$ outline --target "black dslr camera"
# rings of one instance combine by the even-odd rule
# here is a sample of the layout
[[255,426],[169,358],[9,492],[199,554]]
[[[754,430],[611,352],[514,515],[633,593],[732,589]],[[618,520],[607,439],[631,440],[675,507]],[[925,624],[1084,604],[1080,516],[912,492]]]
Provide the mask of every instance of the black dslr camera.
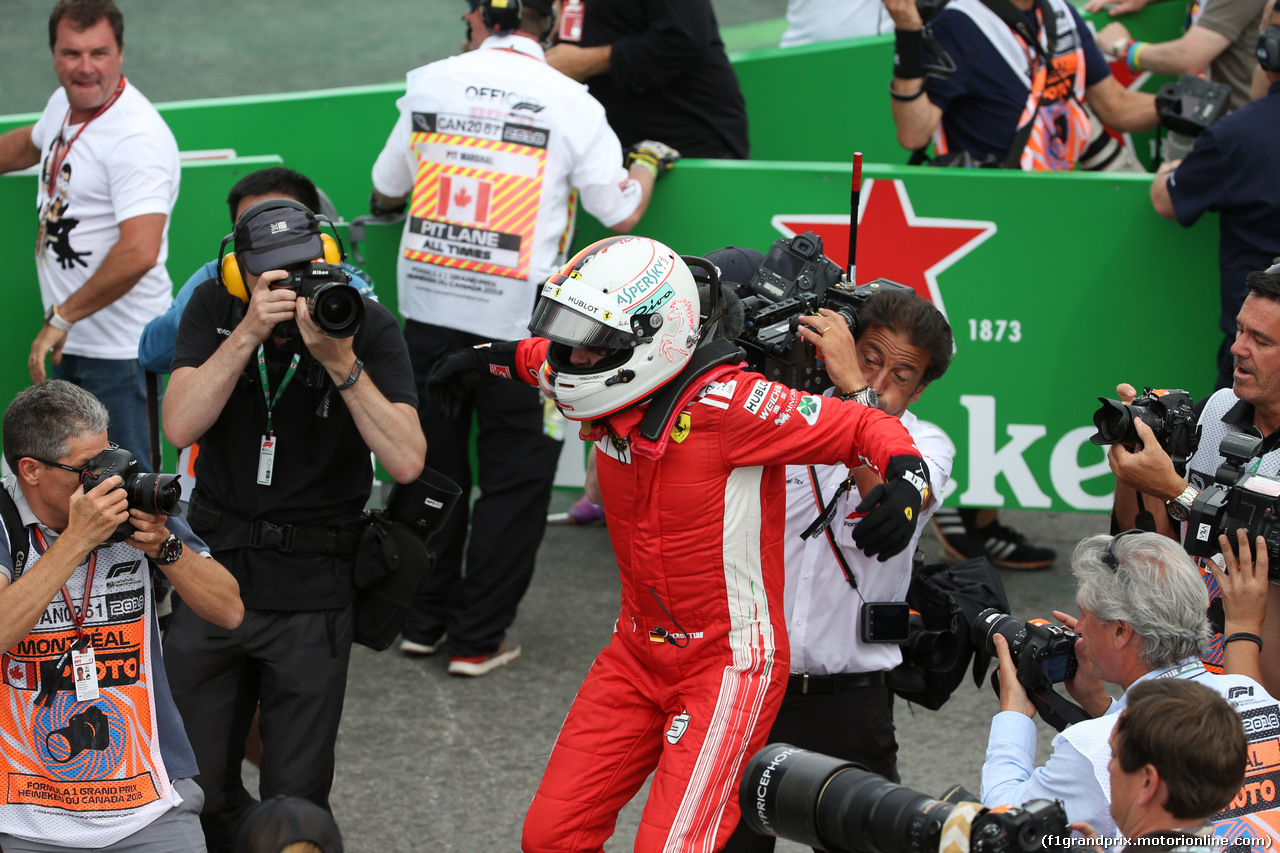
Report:
[[[994,657],[996,653],[993,636],[998,633],[1007,639],[1013,664],[1018,667],[1020,680],[1024,657],[1029,657],[1048,683],[1059,683],[1074,677],[1079,666],[1074,647],[1079,636],[1042,618],[1023,622],[994,608],[988,608],[979,614],[972,630],[973,642]],[[1026,688],[1036,688],[1041,684],[1027,684],[1023,681]]]
[[1188,533],[1184,546],[1190,556],[1211,557],[1220,552],[1218,537],[1224,533],[1233,547],[1237,546],[1237,530],[1243,528],[1247,531],[1251,554],[1254,549],[1256,536],[1264,537],[1270,563],[1269,576],[1273,582],[1280,579],[1280,528],[1276,515],[1280,510],[1280,479],[1245,470],[1247,465],[1255,456],[1262,439],[1250,433],[1230,434],[1222,440],[1219,450],[1225,461],[1215,474],[1215,482],[1200,492],[1194,501],[1188,515]]
[[798,333],[800,315],[813,315],[819,308],[827,308],[840,314],[854,333],[859,329],[858,310],[869,297],[883,289],[912,290],[906,286],[881,278],[862,286],[853,286],[845,277],[840,267],[824,256],[822,239],[810,231],[791,238],[782,238],[775,242],[749,283],[738,289],[745,315],[745,327],[736,342],[745,350],[749,367],[769,379],[802,391],[817,392],[829,387],[831,382],[818,362],[816,349]]
[[[817,849],[849,851],[856,853],[935,853],[941,849],[957,853],[1022,853],[1048,847],[1052,838],[1059,843],[1071,833],[1060,801],[1034,800],[1017,807],[1007,806],[989,811],[958,785],[939,800],[898,785],[853,763],[776,742],[765,747],[750,759],[738,788],[743,821],[756,832],[788,839]],[[977,815],[968,821],[962,811],[951,820],[946,840],[941,839],[944,827],[960,807],[976,807]]]
[[1186,391],[1145,388],[1143,394],[1127,405],[1117,400],[1100,397],[1101,406],[1094,414],[1093,418],[1097,433],[1089,438],[1096,445],[1122,444],[1131,449],[1141,444],[1135,428],[1135,420],[1141,420],[1151,428],[1160,445],[1180,469],[1195,451],[1199,438],[1193,401]]
[[1177,81],[1164,84],[1157,93],[1156,102],[1160,125],[1167,131],[1161,158],[1166,162],[1182,159],[1189,153],[1197,136],[1221,116],[1225,110],[1230,91],[1226,84],[1213,82],[1188,74],[1183,74]]
[[[103,480],[115,475],[121,476],[123,481],[119,488],[125,489],[128,506],[150,513],[169,515],[179,515],[178,503],[182,492],[179,475],[140,472],[138,460],[131,452],[110,443],[108,448],[90,460],[81,477],[84,491],[88,492]],[[115,542],[125,541],[136,530],[129,522],[122,522],[108,541]]]
[[[354,336],[363,318],[365,309],[360,292],[350,284],[350,276],[338,266],[316,261],[290,269],[287,278],[269,283],[270,289],[290,289],[306,300],[311,317],[325,334],[335,339]],[[277,324],[276,333],[282,337],[295,337],[298,333],[296,320]]]

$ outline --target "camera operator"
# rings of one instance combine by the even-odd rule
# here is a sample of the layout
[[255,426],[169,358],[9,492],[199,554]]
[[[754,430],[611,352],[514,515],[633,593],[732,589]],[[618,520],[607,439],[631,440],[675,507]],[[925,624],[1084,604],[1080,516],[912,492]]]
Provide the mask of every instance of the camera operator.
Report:
[[[1212,818],[1235,799],[1244,780],[1249,748],[1239,715],[1217,692],[1196,683],[1175,678],[1137,683],[1126,695],[1126,708],[1119,713],[1109,739],[1111,758],[1108,764],[1111,800],[1110,812],[1123,839],[1145,850],[1166,851],[1177,848],[1222,850],[1220,840],[1211,846],[1206,841],[1213,833]],[[1071,826],[1088,838],[1097,838],[1097,832],[1086,822]]]
[[1257,191],[1280,180],[1280,157],[1273,148],[1274,129],[1280,124],[1280,13],[1272,10],[1266,30],[1257,38],[1257,57],[1269,85],[1266,96],[1244,106],[1200,132],[1187,158],[1161,165],[1150,189],[1152,204],[1159,215],[1189,228],[1207,211],[1218,212],[1221,314],[1218,322],[1225,337],[1218,354],[1218,389],[1232,386],[1232,340],[1237,328],[1234,321],[1246,294],[1246,277],[1249,272],[1268,268],[1280,253],[1280,232],[1273,226],[1280,216],[1280,195]]
[[[979,164],[1034,170],[1067,170],[1077,167],[1103,169],[1107,163],[1092,163],[1091,135],[1105,143],[1107,137],[1094,129],[1084,101],[1109,128],[1124,132],[1151,129],[1158,119],[1153,95],[1130,91],[1116,81],[1079,14],[1066,0],[952,0],[928,25],[936,44],[926,48],[926,29],[915,0],[883,0],[895,24],[896,45],[893,77],[889,89],[898,140],[906,149],[921,150],[933,141],[937,155],[964,151]],[[940,63],[938,45],[955,61],[954,74],[933,73],[926,80],[926,62]]]
[[315,215],[296,202],[274,198],[244,212],[233,231],[234,256],[221,266],[221,276],[197,287],[182,317],[164,411],[165,436],[178,447],[201,441],[190,520],[239,581],[246,612],[244,623],[232,632],[218,630],[183,605],[175,611],[165,643],[177,701],[196,752],[207,797],[203,820],[211,851],[229,848],[235,823],[254,802],[239,780],[238,770],[253,709],[260,702],[261,796],[302,796],[327,809],[352,636],[353,562],[358,532],[354,527],[372,490],[371,452],[398,483],[412,482],[422,470],[426,445],[417,421],[415,387],[407,350],[393,315],[376,302],[357,296],[364,318],[342,338],[322,332],[327,303],[318,322],[308,301],[295,292],[306,284],[277,285],[299,269],[342,274],[313,261],[327,254]]
[[[108,409],[89,392],[64,380],[51,380],[23,390],[8,407],[3,420],[4,454],[13,475],[3,480],[6,537],[0,551],[0,649],[5,649],[0,725],[3,735],[4,806],[0,810],[0,845],[11,853],[70,849],[204,851],[198,816],[202,794],[195,782],[196,762],[169,689],[152,594],[152,573],[157,567],[173,584],[189,608],[224,629],[234,629],[244,616],[235,580],[180,518],[142,511],[115,474],[89,488],[85,479],[108,446]],[[124,805],[116,786],[127,778],[138,797]],[[11,513],[22,523],[23,539],[9,540]]]
[[[1000,667],[1000,712],[993,718],[982,782],[982,801],[989,806],[1041,797],[1055,797],[1063,801],[1070,820],[1092,823],[1105,837],[1115,833],[1105,786],[1109,756],[1107,741],[1118,712],[1126,707],[1128,690],[1138,683],[1167,678],[1194,680],[1222,693],[1242,716],[1276,703],[1253,679],[1240,675],[1215,675],[1207,671],[1200,659],[1206,643],[1208,594],[1195,566],[1176,542],[1158,534],[1129,530],[1112,537],[1096,536],[1082,540],[1073,552],[1072,567],[1078,582],[1078,619],[1056,611],[1055,617],[1081,636],[1075,647],[1079,667],[1075,678],[1066,682],[1069,692],[1093,718],[1070,726],[1055,738],[1048,763],[1033,767],[1036,749],[1035,710],[1019,679],[1004,636],[994,636]],[[1267,809],[1268,803],[1256,796],[1226,817],[1237,820]],[[1255,740],[1267,740],[1264,750],[1272,748],[1280,729],[1261,726]],[[1119,685],[1127,692],[1115,701],[1104,691],[1103,682]]]
[[[851,538],[858,525],[856,506],[881,480],[865,467],[852,470],[857,486],[846,491],[839,487],[851,474],[843,465],[788,466],[784,605],[791,650],[791,673],[783,701],[767,742],[783,742],[858,763],[890,780],[898,781],[891,693],[885,676],[903,660],[899,644],[866,641],[863,636],[864,602],[905,602],[915,548],[950,474],[954,449],[944,433],[907,411],[931,382],[944,374],[952,358],[953,338],[946,320],[932,304],[910,292],[886,290],[873,295],[858,309],[859,335],[855,343],[843,316],[824,308],[820,316],[802,317],[805,338],[821,346],[825,367],[835,386],[828,394],[845,396],[867,385],[876,391],[879,409],[900,419],[924,455],[931,477],[931,497],[917,516],[914,533],[906,549],[884,562],[873,561],[855,547]],[[773,850],[775,841],[740,824],[724,851]],[[801,534],[833,499],[838,499],[838,521],[825,533],[802,540]],[[856,588],[844,575],[846,565],[856,582]]]
[[[1117,478],[1114,506],[1116,521],[1120,529],[1136,526],[1141,493],[1144,508],[1153,515],[1156,531],[1182,539],[1181,523],[1175,528],[1171,515],[1184,520],[1199,491],[1214,482],[1214,474],[1225,459],[1218,449],[1225,436],[1253,430],[1265,437],[1250,468],[1272,477],[1280,468],[1280,273],[1252,272],[1247,276],[1247,294],[1235,320],[1235,337],[1228,354],[1234,361],[1232,388],[1219,390],[1200,404],[1197,425],[1201,433],[1198,448],[1188,461],[1185,479],[1177,473],[1173,462],[1145,422],[1137,420],[1134,425],[1143,444],[1132,451],[1117,442],[1108,450],[1108,461]],[[1263,682],[1269,689],[1280,689],[1280,661],[1274,654],[1263,656]],[[1261,636],[1265,646],[1280,647],[1280,619],[1274,616],[1263,625]],[[1270,584],[1266,596],[1271,614],[1280,613],[1280,586]],[[1122,403],[1133,401],[1135,389],[1123,383],[1117,390]]]
[[[636,851],[719,849],[738,822],[737,783],[747,756],[762,746],[785,689],[788,650],[783,603],[784,465],[790,463],[869,465],[886,482],[870,491],[856,509],[866,513],[853,538],[862,551],[887,559],[903,550],[916,530],[914,520],[928,496],[929,473],[906,429],[895,418],[861,404],[804,394],[742,369],[738,345],[715,336],[726,305],[709,261],[682,257],[648,237],[615,237],[587,246],[544,285],[530,325],[534,338],[474,348],[448,357],[427,380],[432,399],[445,404],[479,376],[500,374],[540,385],[567,417],[582,422],[581,437],[595,442],[601,491],[622,583],[621,608],[611,642],[598,656],[569,711],[524,824],[523,850],[599,850],[614,830],[617,814],[652,772],[655,776],[635,844]],[[690,265],[708,274],[707,301],[702,300]]]

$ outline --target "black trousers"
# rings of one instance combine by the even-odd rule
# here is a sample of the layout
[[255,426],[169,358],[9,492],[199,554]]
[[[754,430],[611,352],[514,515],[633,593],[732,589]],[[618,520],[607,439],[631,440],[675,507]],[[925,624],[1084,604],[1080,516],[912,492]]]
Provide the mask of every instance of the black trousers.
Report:
[[244,787],[241,777],[245,740],[255,709],[261,706],[259,726],[263,747],[259,790],[264,800],[279,795],[303,797],[328,810],[328,798],[334,775],[334,749],[343,706],[352,635],[352,609],[289,612],[246,609],[242,624],[230,632],[203,620],[183,603],[175,610],[164,644],[165,663],[174,698],[201,771],[196,779],[207,795],[201,817],[210,853],[230,849],[238,822],[257,801]]
[[[818,694],[787,693],[769,735],[768,743],[782,742],[857,763],[895,782],[899,781],[896,765],[898,747],[894,732],[892,709],[893,694],[884,684],[838,690],[834,693]],[[721,853],[772,853],[776,838],[757,834],[741,822]]]
[[[449,655],[471,657],[495,652],[512,622],[533,575],[536,553],[545,532],[547,510],[562,443],[543,435],[543,413],[538,390],[516,380],[482,377],[457,420],[446,420],[435,413],[425,392],[425,377],[440,359],[452,352],[486,341],[484,337],[406,320],[405,334],[420,395],[419,417],[428,444],[426,464],[457,482],[464,495],[431,543],[438,561],[402,632],[414,641],[432,643],[447,631]],[[473,480],[469,451],[473,411],[478,422],[477,451],[479,496],[472,507],[468,507]]]

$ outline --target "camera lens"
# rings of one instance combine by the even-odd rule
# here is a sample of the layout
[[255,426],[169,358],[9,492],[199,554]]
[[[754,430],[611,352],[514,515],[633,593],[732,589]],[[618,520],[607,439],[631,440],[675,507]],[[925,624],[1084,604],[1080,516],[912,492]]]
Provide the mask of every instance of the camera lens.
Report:
[[937,850],[942,824],[954,806],[899,785],[848,762],[781,744],[771,744],[752,757],[742,778],[739,794],[744,821],[755,831],[792,840],[819,849],[874,852],[931,853]]
[[[1130,407],[1115,400],[1100,397],[1101,407],[1094,413],[1093,420],[1098,433],[1090,438],[1093,443],[1100,445],[1106,445],[1124,442],[1132,433],[1136,439]],[[1130,443],[1135,439],[1129,438]]]
[[314,292],[308,296],[308,306],[312,317],[323,332],[332,337],[339,338],[349,337],[355,334],[364,315],[364,303],[356,288],[343,284],[326,284],[315,288]]
[[913,630],[908,642],[902,649],[903,659],[908,664],[931,670],[948,670],[956,664],[960,651],[959,642],[953,633],[945,631]]
[[972,638],[975,644],[993,656],[997,655],[993,639],[996,633],[1003,635],[1009,643],[1011,656],[1016,664],[1018,660],[1018,652],[1025,635],[1026,627],[1024,623],[994,608],[989,608],[980,612],[972,628]]
[[148,473],[136,475],[126,485],[129,505],[150,513],[173,514],[182,493],[179,475]]

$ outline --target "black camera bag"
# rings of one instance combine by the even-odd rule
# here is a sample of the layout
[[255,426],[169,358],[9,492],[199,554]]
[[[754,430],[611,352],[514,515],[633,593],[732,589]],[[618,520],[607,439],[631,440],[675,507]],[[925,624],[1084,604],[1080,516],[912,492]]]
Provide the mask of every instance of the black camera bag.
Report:
[[435,555],[429,550],[426,537],[410,525],[390,518],[382,509],[366,512],[366,522],[356,551],[353,580],[357,590],[354,608],[354,641],[378,651],[388,648],[400,632],[412,606],[429,576],[435,561]]
[[992,658],[971,639],[971,628],[981,610],[994,607],[1007,614],[1010,608],[1000,577],[986,556],[953,565],[943,562],[916,566],[906,597],[911,608],[920,614],[926,630],[950,632],[957,638],[960,651],[953,666],[943,670],[926,669],[904,663],[890,673],[889,686],[899,697],[932,710],[940,709],[963,681],[971,659],[975,685],[980,687]]

